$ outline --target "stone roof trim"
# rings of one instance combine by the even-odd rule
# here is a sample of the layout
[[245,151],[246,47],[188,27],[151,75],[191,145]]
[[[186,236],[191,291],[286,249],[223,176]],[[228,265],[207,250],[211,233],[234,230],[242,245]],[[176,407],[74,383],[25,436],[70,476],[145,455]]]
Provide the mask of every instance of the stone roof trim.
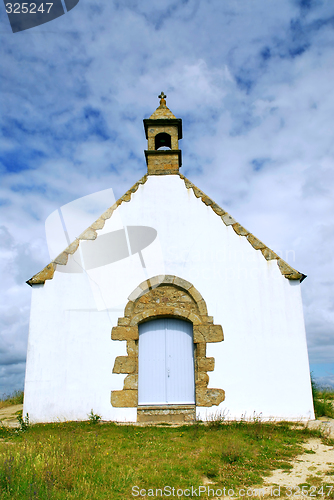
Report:
[[197,198],[201,198],[202,202],[208,206],[218,215],[219,215],[226,226],[232,226],[233,230],[240,236],[246,237],[248,242],[252,245],[255,250],[261,250],[261,252],[267,261],[272,260],[276,260],[281,273],[286,278],[292,280],[299,280],[301,283],[307,276],[296,270],[282,259],[274,252],[258,239],[251,233],[237,222],[231,215],[226,212],[210,198],[206,195],[184,176],[181,173],[177,174],[183,179],[187,189],[192,189]]
[[78,249],[80,240],[94,240],[98,237],[97,231],[103,228],[106,220],[110,218],[115,210],[124,202],[129,202],[132,194],[136,192],[141,184],[145,184],[149,175],[146,174],[137,182],[118,200],[109,208],[77,238],[60,254],[49,264],[41,271],[25,282],[31,286],[35,284],[44,284],[46,280],[52,279],[54,275],[57,265],[66,265],[68,261],[68,256],[69,254],[73,255],[76,251]]
[[[203,203],[211,208],[222,220],[226,226],[232,226],[233,230],[240,236],[246,237],[255,250],[260,250],[266,260],[276,260],[281,273],[286,278],[292,280],[300,280],[300,283],[307,277],[293,268],[282,259],[251,233],[237,222],[232,216],[225,211],[209,197],[197,187],[181,173],[176,173],[184,182],[187,189],[192,189],[196,197],[201,199]],[[31,286],[35,284],[44,284],[46,280],[52,279],[54,275],[57,265],[66,265],[67,263],[69,254],[73,255],[79,247],[80,240],[95,240],[98,236],[97,231],[103,228],[106,220],[110,218],[115,210],[124,202],[129,202],[132,194],[136,192],[141,184],[145,184],[148,178],[147,173],[137,182],[118,200],[109,208],[87,229],[46,267],[26,282]]]

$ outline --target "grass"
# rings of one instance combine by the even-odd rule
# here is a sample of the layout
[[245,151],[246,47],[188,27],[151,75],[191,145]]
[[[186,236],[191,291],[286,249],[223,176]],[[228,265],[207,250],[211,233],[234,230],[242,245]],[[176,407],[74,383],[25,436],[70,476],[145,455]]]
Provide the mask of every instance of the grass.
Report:
[[14,405],[23,404],[23,398],[24,394],[23,391],[15,391],[10,395],[3,395],[0,399],[0,409],[8,407]]
[[63,500],[80,499],[123,500],[133,498],[132,487],[136,486],[147,491],[169,486],[182,489],[203,486],[205,480],[210,480],[216,488],[234,488],[261,485],[264,477],[277,468],[289,469],[291,460],[302,451],[302,444],[311,436],[320,436],[319,432],[284,422],[278,423],[244,422],[216,422],[206,425],[200,423],[179,427],[142,427],[109,423],[75,422],[32,425],[24,432],[12,429],[0,428],[0,498],[4,500],[46,499]]
[[334,418],[334,389],[328,388],[324,388],[317,385],[313,378],[311,373],[311,380],[314,409],[316,418],[325,417]]

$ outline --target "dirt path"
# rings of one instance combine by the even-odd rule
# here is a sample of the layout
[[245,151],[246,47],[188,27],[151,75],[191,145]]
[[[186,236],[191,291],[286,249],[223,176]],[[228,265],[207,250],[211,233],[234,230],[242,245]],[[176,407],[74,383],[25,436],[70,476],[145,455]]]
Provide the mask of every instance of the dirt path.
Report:
[[0,411],[0,421],[4,426],[11,427],[20,427],[19,423],[17,419],[17,414],[18,412],[23,410],[23,405],[21,404],[19,405],[13,405],[5,408],[1,408]]

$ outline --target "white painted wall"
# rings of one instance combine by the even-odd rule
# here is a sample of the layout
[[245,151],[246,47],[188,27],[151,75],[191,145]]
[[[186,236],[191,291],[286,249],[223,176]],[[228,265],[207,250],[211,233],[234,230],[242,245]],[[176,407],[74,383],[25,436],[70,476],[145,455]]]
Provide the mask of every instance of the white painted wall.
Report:
[[28,412],[31,422],[86,419],[91,409],[105,420],[136,421],[136,409],[113,408],[110,403],[110,391],[122,389],[124,376],[112,374],[115,357],[126,354],[124,342],[110,340],[111,329],[122,315],[129,295],[141,281],[158,274],[176,275],[192,283],[202,295],[215,322],[223,327],[225,339],[222,343],[209,344],[207,356],[215,356],[215,371],[210,373],[210,386],[226,390],[226,400],[218,407],[196,409],[198,414],[203,420],[223,411],[230,418],[250,417],[261,414],[265,418],[305,419],[314,418],[310,382],[308,359],[299,282],[290,281],[282,276],[275,261],[268,261],[250,245],[245,237],[240,236],[186,187],[178,175],[168,176],[150,176],[132,197],[130,202],[123,202],[98,234],[103,234],[130,225],[150,226],[156,229],[158,236],[154,244],[142,251],[148,272],[142,268],[138,254],[112,265],[109,269],[100,268],[86,274],[73,274],[56,272],[54,279],[33,287],[25,389],[24,415]]

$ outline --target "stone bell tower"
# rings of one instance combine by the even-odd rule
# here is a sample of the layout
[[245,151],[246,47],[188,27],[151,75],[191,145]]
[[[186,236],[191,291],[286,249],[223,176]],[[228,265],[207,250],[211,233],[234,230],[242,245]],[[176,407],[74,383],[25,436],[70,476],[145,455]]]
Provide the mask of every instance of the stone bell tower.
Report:
[[148,148],[145,152],[146,161],[149,175],[166,175],[177,174],[182,163],[181,156],[181,151],[178,145],[178,140],[182,138],[182,120],[176,118],[166,105],[165,95],[162,91],[159,96],[160,100],[160,104],[156,111],[151,115],[149,119],[144,119],[145,134],[148,141]]

